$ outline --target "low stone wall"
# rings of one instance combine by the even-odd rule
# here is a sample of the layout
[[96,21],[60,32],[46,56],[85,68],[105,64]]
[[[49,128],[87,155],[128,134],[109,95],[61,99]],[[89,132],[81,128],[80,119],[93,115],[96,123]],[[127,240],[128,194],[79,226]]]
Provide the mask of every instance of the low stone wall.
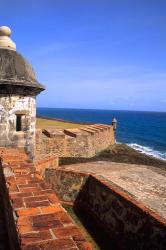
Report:
[[67,202],[73,202],[75,207],[80,209],[99,225],[110,237],[117,245],[117,249],[157,249],[164,249],[166,236],[166,221],[156,213],[141,204],[128,194],[112,183],[108,182],[104,179],[99,177],[81,173],[60,169],[58,170],[46,170],[46,179],[52,186],[52,187],[56,192],[61,200]]
[[76,173],[72,171],[61,170],[57,169],[56,171],[53,169],[46,169],[45,174],[45,178],[48,183],[51,184],[51,188],[55,191],[56,191],[61,201],[66,202],[70,202],[74,203],[81,189],[85,186],[86,182],[89,177],[89,176],[83,173]]
[[84,126],[80,129],[50,130],[36,130],[36,154],[50,154],[55,155],[61,157],[92,157],[103,150],[107,148],[115,143],[115,137],[113,127],[112,125],[95,124],[93,125]]
[[40,174],[40,175],[44,177],[45,173],[45,170],[48,169],[56,169],[59,165],[59,158],[54,156],[51,157],[47,156],[49,157],[44,157],[40,159],[37,159],[34,163],[34,165],[36,169]]

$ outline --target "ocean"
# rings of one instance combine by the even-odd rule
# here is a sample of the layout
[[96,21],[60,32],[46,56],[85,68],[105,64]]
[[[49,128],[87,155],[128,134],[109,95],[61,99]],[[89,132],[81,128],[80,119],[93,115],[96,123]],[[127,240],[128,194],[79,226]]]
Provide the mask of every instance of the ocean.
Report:
[[153,156],[157,158],[166,160],[166,112],[153,112],[131,111],[125,111],[103,110],[77,109],[70,109],[62,108],[64,109],[56,108],[37,108],[37,115],[50,117],[53,118],[57,118],[77,122],[89,122],[96,123],[111,124],[114,117],[117,119],[117,126],[116,137],[117,143],[124,143],[135,149],[140,151],[145,154]]

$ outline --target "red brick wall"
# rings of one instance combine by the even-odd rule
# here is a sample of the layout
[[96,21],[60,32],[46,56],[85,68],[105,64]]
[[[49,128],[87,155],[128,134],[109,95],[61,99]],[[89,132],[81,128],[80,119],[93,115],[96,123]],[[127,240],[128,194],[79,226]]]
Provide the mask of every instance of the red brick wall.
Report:
[[[40,168],[51,168],[55,166],[55,157],[39,161],[37,166],[39,171],[37,171],[33,164],[20,159],[23,158],[18,156],[17,163],[13,157],[8,162],[8,164],[3,164],[5,176],[3,175],[2,166],[0,164],[0,186],[1,210],[3,206],[3,215],[6,221],[9,245],[11,246],[2,249],[14,250],[47,249],[75,249],[80,250],[85,249],[92,250],[93,248],[91,244],[87,241],[79,228],[75,225],[70,217],[61,205],[59,199],[49,185],[45,183],[45,182],[40,174]],[[13,148],[10,153],[14,153]],[[2,246],[2,242],[0,242],[1,248]]]

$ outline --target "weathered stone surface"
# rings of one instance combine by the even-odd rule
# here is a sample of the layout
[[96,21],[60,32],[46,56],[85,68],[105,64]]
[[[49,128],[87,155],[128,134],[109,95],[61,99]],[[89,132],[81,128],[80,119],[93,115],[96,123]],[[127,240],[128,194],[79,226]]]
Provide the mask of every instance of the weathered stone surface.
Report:
[[74,171],[76,176],[76,172],[81,172],[90,174],[94,174],[97,176],[102,176],[107,180],[119,186],[128,193],[130,193],[136,199],[144,204],[151,209],[155,211],[162,216],[166,218],[166,200],[165,202],[166,192],[165,185],[166,177],[162,173],[160,174],[156,172],[154,167],[144,166],[145,165],[128,164],[109,162],[103,161],[94,162],[81,164],[75,164],[67,166],[63,166],[63,169],[70,170]]
[[[35,132],[36,102],[36,98],[31,96],[20,96],[15,95],[13,96],[0,96],[0,128],[2,128],[2,130],[0,130],[0,147],[4,147],[4,146],[8,147],[12,146],[13,147],[21,147],[25,149],[30,155],[33,158],[35,143]],[[23,113],[22,114],[22,131],[16,131],[16,115],[18,111]]]
[[[92,163],[87,163],[64,166],[55,170],[46,170],[46,179],[52,186],[62,201],[67,202],[73,202],[75,207],[80,209],[88,218],[92,220],[114,239],[118,249],[164,249],[165,245],[166,229],[166,220],[164,217],[164,202],[165,196],[161,198],[164,191],[161,186],[165,184],[165,177],[154,172],[148,171],[147,166],[134,166],[127,164],[120,164],[105,162],[94,162]],[[146,197],[146,200],[150,203],[144,201],[141,197]],[[155,183],[158,179],[157,187],[154,188]],[[138,187],[139,183],[142,194],[139,194],[140,191]],[[152,197],[154,198],[154,203],[150,202]],[[156,207],[155,201],[157,201],[159,207]],[[158,198],[160,198],[161,202],[158,202]],[[57,232],[62,234],[61,230]],[[126,176],[131,177],[129,180]]]
[[[12,94],[14,94],[14,89],[16,93],[16,86],[20,86],[24,89],[24,87],[31,87],[31,90],[37,91],[38,88],[38,92],[40,92],[45,89],[42,85],[38,83],[35,77],[35,74],[30,64],[19,54],[15,51],[10,50],[6,49],[0,49],[0,86],[1,86],[0,90],[0,94],[5,93],[7,93],[6,89],[7,91],[8,89],[8,94],[10,94],[12,90]],[[15,88],[12,88],[12,86],[15,86]]]
[[[8,49],[0,49],[0,147],[20,147],[24,148],[33,160],[34,155],[35,141],[35,133],[36,111],[36,95],[44,90],[44,86],[43,86],[37,82],[34,72],[30,64],[19,54],[16,51]],[[16,131],[16,115],[22,115],[22,123],[20,131]]]

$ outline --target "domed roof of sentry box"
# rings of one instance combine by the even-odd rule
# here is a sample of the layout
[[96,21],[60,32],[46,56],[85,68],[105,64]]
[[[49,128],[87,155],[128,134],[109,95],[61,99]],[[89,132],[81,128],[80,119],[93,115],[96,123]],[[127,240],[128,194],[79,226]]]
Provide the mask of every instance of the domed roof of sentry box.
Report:
[[38,93],[44,90],[44,86],[39,83],[36,79],[35,74],[32,67],[23,57],[23,56],[16,52],[16,46],[14,42],[10,39],[11,29],[5,26],[1,26],[3,27],[0,27],[0,88],[10,85],[11,86],[19,87],[30,88],[32,92]]

